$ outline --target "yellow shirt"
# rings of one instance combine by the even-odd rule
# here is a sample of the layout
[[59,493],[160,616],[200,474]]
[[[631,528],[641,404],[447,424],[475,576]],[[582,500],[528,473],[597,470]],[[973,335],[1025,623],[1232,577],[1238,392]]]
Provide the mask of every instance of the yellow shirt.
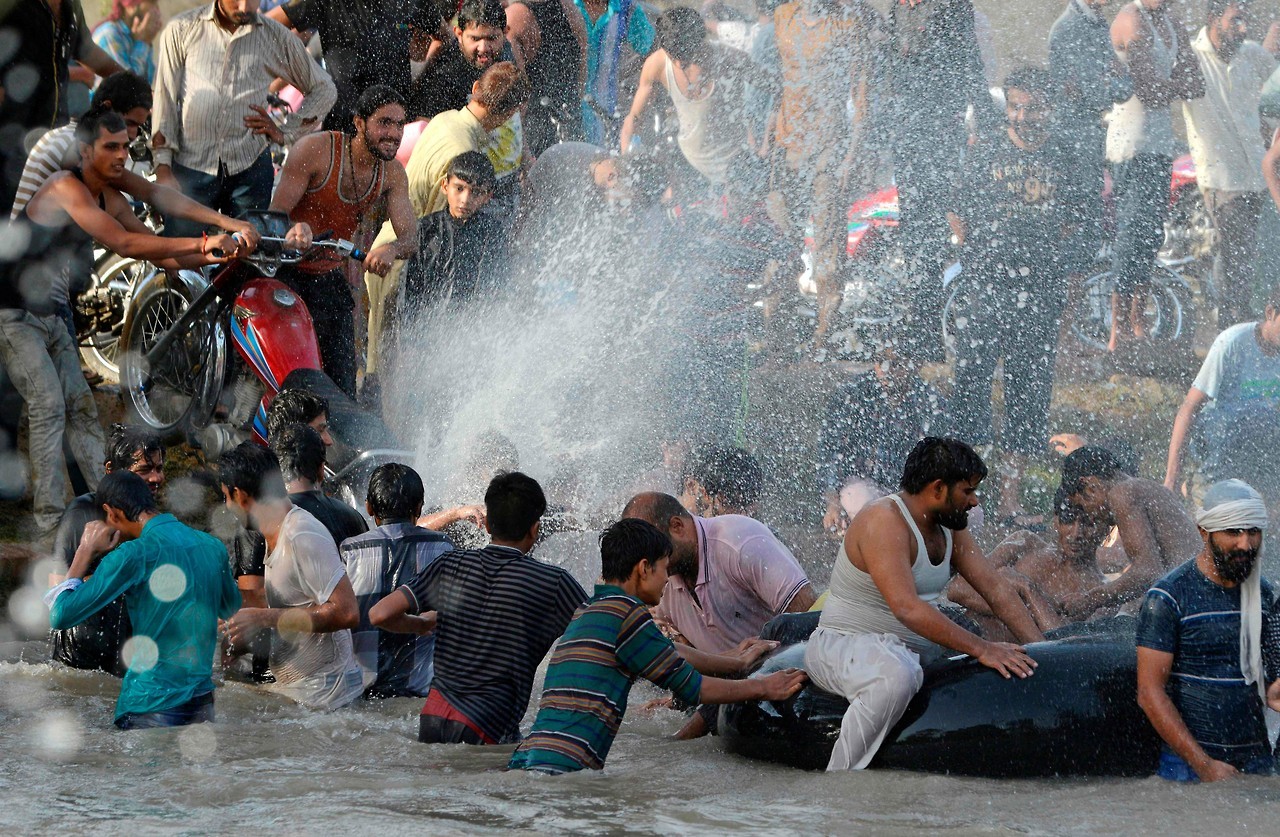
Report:
[[486,152],[491,139],[478,120],[467,108],[454,111],[445,111],[432,118],[417,142],[406,167],[411,201],[418,218],[447,207],[442,185],[443,179],[448,165],[453,158],[467,151]]

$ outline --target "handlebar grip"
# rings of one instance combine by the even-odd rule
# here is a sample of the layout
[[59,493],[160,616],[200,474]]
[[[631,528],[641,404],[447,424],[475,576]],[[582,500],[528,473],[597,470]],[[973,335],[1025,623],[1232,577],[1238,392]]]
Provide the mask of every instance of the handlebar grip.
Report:
[[353,248],[350,258],[358,262],[363,262],[368,254],[358,248]]

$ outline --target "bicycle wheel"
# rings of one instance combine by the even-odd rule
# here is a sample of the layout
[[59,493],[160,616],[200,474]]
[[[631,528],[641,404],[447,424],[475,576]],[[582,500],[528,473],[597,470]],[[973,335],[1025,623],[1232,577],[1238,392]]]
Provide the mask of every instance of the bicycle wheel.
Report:
[[225,376],[226,362],[226,339],[220,324],[204,319],[197,321],[185,335],[172,343],[165,355],[148,367],[144,357],[194,300],[191,288],[180,278],[164,274],[144,289],[132,308],[121,338],[124,353],[121,358],[120,375],[126,410],[130,420],[148,427],[166,439],[182,439],[211,413]]
[[77,341],[82,362],[110,384],[119,383],[119,343],[124,324],[126,311],[131,301],[134,287],[160,269],[148,262],[107,253],[95,267],[90,287],[75,300],[75,318],[77,330]]
[[[1154,342],[1170,343],[1189,338],[1191,334],[1189,315],[1190,288],[1180,275],[1163,265],[1157,265],[1153,271],[1146,298],[1145,317],[1150,338]],[[1099,351],[1106,351],[1109,342],[1112,313],[1111,299],[1114,288],[1113,273],[1109,270],[1105,270],[1088,277],[1084,282],[1084,292],[1078,306],[1073,312],[1071,330],[1076,339],[1084,345]]]

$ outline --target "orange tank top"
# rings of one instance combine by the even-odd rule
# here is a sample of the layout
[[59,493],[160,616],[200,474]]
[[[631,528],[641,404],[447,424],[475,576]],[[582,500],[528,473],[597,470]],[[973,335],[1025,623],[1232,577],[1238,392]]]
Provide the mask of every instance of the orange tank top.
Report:
[[[355,180],[344,134],[339,131],[330,131],[330,166],[323,181],[305,192],[291,213],[292,221],[308,223],[316,236],[331,230],[331,237],[352,240],[359,231],[377,230],[387,219],[387,207],[383,195],[385,178],[384,163],[378,160],[371,182],[363,195],[351,199],[343,194],[344,183],[349,190],[355,186]],[[297,266],[299,270],[309,273],[323,273],[343,266],[344,258],[326,250]]]

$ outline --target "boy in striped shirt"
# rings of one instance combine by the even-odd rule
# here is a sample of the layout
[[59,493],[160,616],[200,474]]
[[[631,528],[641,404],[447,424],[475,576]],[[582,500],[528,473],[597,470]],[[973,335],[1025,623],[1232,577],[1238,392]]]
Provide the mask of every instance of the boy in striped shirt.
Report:
[[[600,535],[603,583],[596,585],[593,598],[576,612],[551,658],[544,684],[544,692],[531,732],[517,749],[507,767],[559,774],[587,768],[601,770],[626,709],[629,690],[637,677],[644,677],[689,704],[727,703],[749,700],[788,700],[804,683],[805,673],[792,668],[759,678],[731,680],[702,676],[653,623],[647,606],[657,605],[667,580],[667,565],[672,549],[670,538],[645,521],[623,518]],[[705,658],[717,655],[696,654],[701,668],[717,667]]]

